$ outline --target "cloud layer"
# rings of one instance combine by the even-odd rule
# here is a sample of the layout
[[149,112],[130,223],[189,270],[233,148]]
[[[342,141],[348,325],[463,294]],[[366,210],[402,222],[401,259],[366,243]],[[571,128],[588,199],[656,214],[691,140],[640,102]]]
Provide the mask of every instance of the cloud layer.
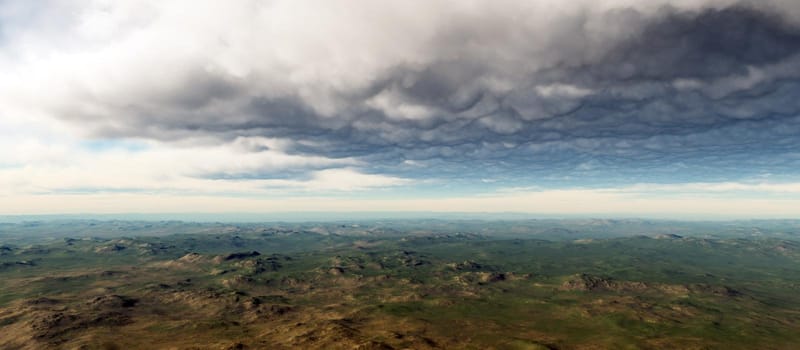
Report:
[[[93,140],[136,139],[168,148],[181,160],[211,153],[207,169],[196,169],[202,161],[187,161],[179,176],[202,180],[310,181],[353,174],[376,177],[347,182],[392,186],[422,179],[469,179],[520,185],[591,186],[742,180],[767,177],[794,180],[800,165],[800,5],[790,0],[747,2],[722,0],[496,1],[171,1],[55,1],[47,4],[13,0],[0,2],[0,112],[8,126],[55,120],[68,132]],[[267,144],[243,144],[244,140],[268,140]]]

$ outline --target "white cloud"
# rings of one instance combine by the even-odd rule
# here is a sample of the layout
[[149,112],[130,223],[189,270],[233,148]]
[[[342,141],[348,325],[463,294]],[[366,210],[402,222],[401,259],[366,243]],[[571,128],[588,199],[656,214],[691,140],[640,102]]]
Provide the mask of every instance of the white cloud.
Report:
[[719,182],[717,183],[692,183],[670,184],[638,184],[615,190],[614,191],[630,193],[669,194],[676,195],[698,193],[718,194],[723,193],[735,194],[743,192],[749,192],[765,194],[800,194],[800,183],[794,182],[777,183],[759,182]]
[[[45,141],[36,137],[8,138],[0,140],[0,196],[79,192],[136,191],[174,193],[271,194],[284,194],[290,191],[345,191],[394,186],[406,184],[407,180],[395,177],[362,173],[354,167],[362,163],[354,158],[331,159],[318,156],[289,155],[281,151],[281,146],[287,141],[261,138],[240,138],[225,144],[178,146],[152,141],[130,140],[111,140],[102,145],[102,149],[94,150],[76,140]],[[286,171],[294,174],[291,180],[279,179]],[[301,180],[305,173],[310,177],[306,180]]]
[[602,190],[548,190],[539,192],[507,193],[484,196],[459,196],[428,199],[356,199],[344,197],[313,197],[272,199],[263,198],[220,196],[156,194],[152,195],[140,194],[45,195],[38,196],[18,195],[5,197],[0,203],[0,212],[9,214],[54,213],[128,213],[132,212],[153,213],[206,212],[210,213],[241,212],[261,213],[318,211],[333,212],[406,211],[455,212],[509,212],[558,215],[636,216],[645,217],[700,218],[789,218],[800,216],[800,198],[778,199],[717,197],[704,195],[665,198],[641,196],[635,194]]
[[565,97],[572,98],[583,97],[592,93],[591,89],[588,89],[577,86],[566,84],[552,84],[546,85],[537,86],[535,90],[545,97],[555,96],[560,97]]
[[377,188],[395,186],[407,184],[411,181],[405,179],[396,177],[373,174],[363,174],[354,169],[348,168],[343,168],[339,169],[329,169],[318,171],[313,174],[312,180],[302,184],[307,188],[313,190],[336,190],[341,191],[356,190],[366,188]]

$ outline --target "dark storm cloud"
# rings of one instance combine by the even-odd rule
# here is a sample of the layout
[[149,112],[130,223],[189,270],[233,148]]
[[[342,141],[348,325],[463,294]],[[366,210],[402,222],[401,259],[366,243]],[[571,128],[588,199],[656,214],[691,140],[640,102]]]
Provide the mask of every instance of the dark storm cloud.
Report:
[[800,33],[797,28],[787,23],[777,14],[761,12],[749,7],[733,7],[722,9],[712,9],[696,13],[689,13],[664,10],[663,18],[645,26],[640,34],[614,48],[601,63],[589,68],[590,72],[600,80],[633,80],[637,79],[666,80],[678,78],[693,78],[712,79],[737,74],[747,74],[747,66],[774,63],[797,53],[800,48]]
[[[414,176],[485,171],[489,167],[520,176],[551,172],[575,176],[597,172],[627,172],[633,176],[673,176],[676,166],[701,170],[684,177],[719,176],[740,168],[752,173],[791,172],[797,166],[798,118],[800,110],[800,29],[795,18],[782,15],[781,9],[800,6],[790,2],[763,9],[754,4],[697,8],[663,7],[653,12],[623,6],[593,14],[583,10],[564,15],[543,33],[525,23],[539,18],[520,18],[512,11],[448,18],[421,47],[419,60],[399,60],[363,79],[370,83],[321,87],[277,75],[257,74],[242,77],[203,68],[202,63],[190,62],[169,77],[174,83],[149,95],[146,88],[133,92],[134,100],[87,96],[86,103],[61,106],[57,113],[69,120],[86,122],[96,135],[146,137],[172,141],[196,136],[227,140],[242,136],[265,136],[293,140],[290,152],[335,157],[361,157],[375,164],[376,169]],[[371,55],[370,47],[352,47],[353,55]],[[397,166],[410,159],[429,168]]]

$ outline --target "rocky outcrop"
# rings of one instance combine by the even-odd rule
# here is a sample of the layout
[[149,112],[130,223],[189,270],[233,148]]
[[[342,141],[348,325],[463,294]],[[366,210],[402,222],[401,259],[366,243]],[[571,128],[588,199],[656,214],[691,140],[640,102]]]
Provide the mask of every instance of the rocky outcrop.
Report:
[[243,259],[260,256],[261,254],[257,251],[250,251],[248,252],[237,252],[224,255],[217,256],[214,260],[215,263],[220,263],[228,261],[238,260]]
[[736,297],[744,295],[739,291],[727,286],[717,286],[706,284],[673,284],[655,283],[632,281],[620,281],[607,277],[596,276],[587,274],[579,274],[571,277],[562,283],[559,289],[565,291],[574,291],[597,292],[603,291],[622,292],[657,292],[676,295],[686,295],[691,293],[698,294],[703,294],[728,297]]
[[619,291],[627,289],[634,289],[641,290],[647,288],[646,284],[639,282],[616,281],[610,278],[585,274],[578,274],[563,282],[559,289],[565,291]]
[[8,262],[4,262],[0,263],[0,270],[7,268],[24,267],[30,267],[35,266],[35,262],[25,260],[21,260],[21,261]]

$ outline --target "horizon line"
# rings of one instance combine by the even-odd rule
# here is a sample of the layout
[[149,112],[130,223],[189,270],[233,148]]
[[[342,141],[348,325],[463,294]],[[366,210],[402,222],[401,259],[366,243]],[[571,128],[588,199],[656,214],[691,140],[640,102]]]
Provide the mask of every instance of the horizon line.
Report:
[[410,220],[415,219],[438,220],[479,220],[490,221],[513,220],[627,220],[714,222],[750,221],[785,221],[800,220],[796,217],[754,215],[745,217],[740,215],[715,215],[701,214],[693,215],[669,213],[656,215],[598,213],[576,213],[572,214],[556,213],[496,212],[397,211],[284,211],[280,212],[171,212],[157,213],[135,212],[100,213],[48,213],[0,214],[0,223],[13,223],[33,221],[82,220],[117,221],[171,221],[194,222],[245,222],[249,223],[266,222],[301,222],[324,221],[381,220]]

